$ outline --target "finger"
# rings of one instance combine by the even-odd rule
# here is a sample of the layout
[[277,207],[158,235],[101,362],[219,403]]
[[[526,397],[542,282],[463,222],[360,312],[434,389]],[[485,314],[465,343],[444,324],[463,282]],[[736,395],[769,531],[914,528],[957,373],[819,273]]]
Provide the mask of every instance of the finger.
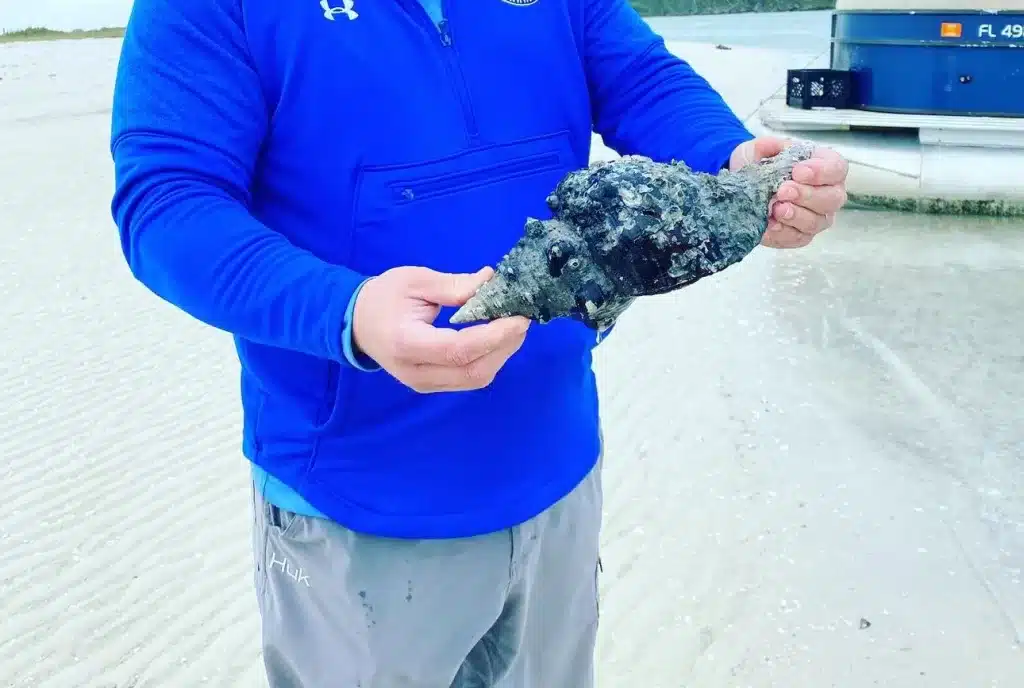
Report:
[[462,306],[493,274],[493,268],[485,267],[475,273],[470,274],[462,273],[445,273],[423,268],[413,277],[410,286],[413,295],[435,304],[446,306]]
[[753,148],[754,159],[749,162],[777,155],[787,148],[792,145],[792,139],[770,136],[765,136],[754,139],[752,148]]
[[466,366],[510,342],[523,339],[530,323],[528,319],[520,317],[504,318],[458,330],[446,328],[437,328],[427,323],[410,323],[404,331],[395,356],[403,362],[411,364],[429,364],[456,368]]
[[833,150],[826,148],[816,148],[812,158],[796,164],[793,169],[792,178],[798,182],[814,186],[839,185],[844,183],[848,174],[848,162]]
[[446,391],[461,391],[484,388],[491,383],[499,370],[520,347],[522,340],[509,342],[463,367],[457,367],[429,364],[414,365],[404,382],[415,390],[424,393]]
[[792,144],[793,140],[771,136],[765,136],[746,141],[738,146],[730,156],[729,169],[734,171],[742,168],[761,159],[777,155]]
[[848,198],[844,185],[813,186],[792,181],[786,181],[780,187],[775,197],[779,201],[789,202],[807,209],[820,215],[833,214],[842,208]]
[[742,168],[756,160],[755,143],[752,139],[751,141],[746,141],[735,148],[730,157],[729,164],[729,169],[735,171]]
[[774,206],[772,213],[774,219],[784,226],[790,227],[803,233],[816,234],[824,230],[826,217],[791,203],[779,203]]
[[769,227],[764,236],[761,243],[766,247],[779,249],[800,248],[809,244],[814,238],[814,234],[807,234],[773,221],[769,225]]

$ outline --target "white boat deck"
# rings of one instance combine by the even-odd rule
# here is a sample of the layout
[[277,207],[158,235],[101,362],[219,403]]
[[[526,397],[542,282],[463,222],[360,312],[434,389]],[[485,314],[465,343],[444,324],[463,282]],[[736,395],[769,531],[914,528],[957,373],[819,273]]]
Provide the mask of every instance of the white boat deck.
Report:
[[949,203],[985,201],[993,204],[993,214],[1018,214],[1017,206],[1024,203],[1024,118],[1010,118],[903,114],[852,110],[816,109],[807,110],[788,106],[783,96],[776,95],[764,103],[757,113],[761,133],[808,138],[839,151],[851,164],[848,188],[852,195],[887,200],[928,199]]
[[776,97],[765,103],[760,114],[763,124],[773,129],[797,131],[816,131],[845,130],[852,128],[889,128],[951,130],[978,132],[988,132],[1024,136],[1024,118],[998,117],[976,117],[888,113],[859,110],[818,109],[806,110],[788,106],[783,97]]

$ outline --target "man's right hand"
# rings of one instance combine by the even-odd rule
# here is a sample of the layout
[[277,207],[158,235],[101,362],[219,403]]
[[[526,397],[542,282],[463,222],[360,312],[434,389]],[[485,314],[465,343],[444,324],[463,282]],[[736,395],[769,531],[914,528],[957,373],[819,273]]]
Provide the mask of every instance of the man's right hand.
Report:
[[480,389],[489,385],[501,367],[522,346],[530,321],[522,317],[505,318],[459,330],[433,327],[441,306],[462,306],[493,273],[492,268],[485,268],[474,274],[447,274],[420,267],[401,267],[392,269],[368,281],[359,293],[354,309],[353,336],[355,346],[402,383],[421,393]]

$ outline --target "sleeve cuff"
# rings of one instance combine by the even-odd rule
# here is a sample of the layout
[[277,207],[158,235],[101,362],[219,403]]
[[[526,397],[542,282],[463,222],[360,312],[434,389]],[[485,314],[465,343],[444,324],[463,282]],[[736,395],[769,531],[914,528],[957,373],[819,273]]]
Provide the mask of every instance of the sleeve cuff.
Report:
[[345,324],[342,334],[343,355],[346,361],[353,367],[364,372],[374,372],[382,369],[372,358],[356,350],[353,338],[353,325],[355,304],[361,290],[369,280],[369,278],[359,284],[350,299],[344,318]]

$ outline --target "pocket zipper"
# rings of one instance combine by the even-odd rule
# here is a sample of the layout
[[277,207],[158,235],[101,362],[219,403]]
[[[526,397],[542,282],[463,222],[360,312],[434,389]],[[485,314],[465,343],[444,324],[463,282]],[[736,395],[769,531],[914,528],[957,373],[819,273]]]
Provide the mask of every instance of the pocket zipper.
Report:
[[493,165],[477,170],[436,177],[420,181],[400,182],[393,184],[391,188],[396,201],[400,203],[407,203],[454,194],[472,188],[510,179],[515,177],[545,172],[558,168],[560,161],[560,154],[552,152],[528,157]]

